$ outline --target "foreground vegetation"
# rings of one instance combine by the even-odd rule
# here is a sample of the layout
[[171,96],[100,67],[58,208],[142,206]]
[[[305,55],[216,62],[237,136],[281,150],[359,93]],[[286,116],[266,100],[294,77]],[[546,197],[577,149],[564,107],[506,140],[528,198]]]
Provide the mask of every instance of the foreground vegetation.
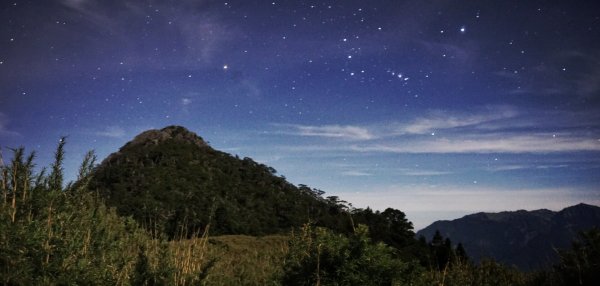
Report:
[[194,231],[183,227],[167,236],[159,227],[142,227],[130,217],[119,216],[115,209],[106,206],[102,197],[88,184],[95,167],[95,155],[91,152],[87,154],[79,170],[78,181],[64,186],[63,166],[65,140],[61,139],[56,151],[53,164],[48,168],[35,173],[35,153],[26,154],[23,148],[13,149],[10,161],[0,165],[0,283],[4,285],[593,285],[600,281],[600,230],[585,232],[571,250],[561,251],[561,262],[546,271],[525,273],[489,260],[476,265],[469,261],[463,249],[437,233],[429,242],[412,238],[412,227],[402,212],[392,209],[381,212],[345,208],[336,198],[331,199],[332,212],[339,212],[349,218],[351,231],[320,227],[310,223],[301,228],[296,228],[288,235],[251,236],[233,235],[210,237],[211,223]]

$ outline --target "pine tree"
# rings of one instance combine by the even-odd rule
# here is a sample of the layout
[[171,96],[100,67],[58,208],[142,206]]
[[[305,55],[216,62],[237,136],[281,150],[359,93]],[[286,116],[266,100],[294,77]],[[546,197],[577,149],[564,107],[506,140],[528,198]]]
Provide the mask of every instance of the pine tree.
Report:
[[462,243],[458,243],[458,244],[455,250],[456,258],[457,256],[458,261],[464,263],[469,261],[468,255],[467,255],[466,251],[463,246]]
[[62,190],[63,184],[63,164],[65,151],[64,153],[64,147],[66,143],[66,137],[62,137],[59,141],[59,144],[55,152],[54,157],[54,161],[51,167],[51,172],[49,176],[49,184],[50,190]]

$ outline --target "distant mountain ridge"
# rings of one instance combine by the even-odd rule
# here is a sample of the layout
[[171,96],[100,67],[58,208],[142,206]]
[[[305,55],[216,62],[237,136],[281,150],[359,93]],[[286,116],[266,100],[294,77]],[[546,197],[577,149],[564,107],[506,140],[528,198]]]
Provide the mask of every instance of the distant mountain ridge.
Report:
[[436,230],[456,243],[461,242],[470,257],[477,261],[487,257],[493,258],[498,261],[510,265],[514,265],[523,270],[537,269],[555,262],[557,258],[556,249],[569,248],[579,231],[600,227],[600,207],[581,203],[556,212],[545,209],[530,211],[521,210],[517,211],[494,213],[479,213],[468,215],[452,221],[438,221],[417,232],[417,235],[431,239]]

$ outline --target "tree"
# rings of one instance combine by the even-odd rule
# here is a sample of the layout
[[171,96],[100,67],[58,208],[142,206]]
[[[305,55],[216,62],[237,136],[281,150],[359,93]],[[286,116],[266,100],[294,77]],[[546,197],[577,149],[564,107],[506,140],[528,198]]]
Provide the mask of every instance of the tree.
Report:
[[445,239],[437,229],[429,245],[433,265],[439,270],[444,270],[451,262],[451,257],[453,256],[452,245],[452,241],[448,238]]
[[413,277],[408,264],[394,258],[394,250],[382,243],[373,243],[369,237],[367,225],[359,225],[354,234],[347,236],[336,234],[324,228],[314,228],[307,224],[299,234],[294,235],[290,243],[290,250],[285,261],[282,285],[391,285]]
[[388,208],[381,213],[381,214],[387,225],[386,229],[387,235],[383,241],[387,244],[398,249],[406,246],[411,243],[414,243],[414,237],[413,226],[411,222],[407,220],[406,215],[401,211],[396,209]]
[[565,285],[596,285],[600,280],[600,229],[595,228],[588,231],[579,233],[579,239],[572,243],[572,249],[559,252],[560,259],[560,263],[554,267],[560,281]]
[[468,262],[469,259],[465,249],[464,248],[462,244],[463,243],[458,243],[458,244],[455,250],[456,257],[458,261],[464,263]]
[[63,165],[64,157],[65,151],[64,153],[64,148],[66,141],[66,137],[60,137],[59,144],[55,152],[54,157],[54,161],[51,167],[51,172],[49,176],[49,186],[51,190],[61,190],[63,185]]

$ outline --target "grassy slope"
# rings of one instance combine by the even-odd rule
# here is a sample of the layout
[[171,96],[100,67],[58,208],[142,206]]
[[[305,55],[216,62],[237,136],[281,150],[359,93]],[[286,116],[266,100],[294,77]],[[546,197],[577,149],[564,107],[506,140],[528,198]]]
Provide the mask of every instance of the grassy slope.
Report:
[[273,278],[281,273],[283,262],[288,249],[288,236],[274,235],[259,237],[240,235],[226,235],[213,237],[176,241],[172,241],[175,253],[181,257],[190,257],[181,263],[187,263],[196,270],[212,261],[214,263],[209,269],[205,280],[206,285],[276,285]]

